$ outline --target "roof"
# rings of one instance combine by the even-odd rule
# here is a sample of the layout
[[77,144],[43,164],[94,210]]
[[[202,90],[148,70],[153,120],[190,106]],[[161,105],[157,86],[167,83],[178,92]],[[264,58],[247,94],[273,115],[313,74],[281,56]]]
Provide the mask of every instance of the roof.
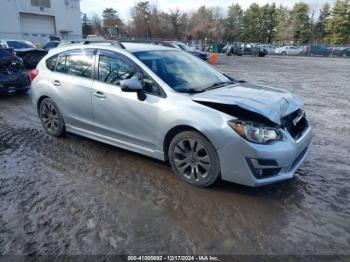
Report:
[[153,51],[170,50],[174,50],[174,48],[168,47],[163,46],[159,45],[148,44],[138,43],[122,42],[122,44],[125,48],[128,51],[132,53],[136,52],[149,51]]
[[64,51],[76,49],[81,49],[79,48],[86,49],[86,48],[101,49],[103,46],[103,49],[107,49],[112,51],[117,49],[120,50],[124,50],[131,53],[147,51],[151,51],[172,50],[176,50],[173,48],[156,45],[147,44],[133,43],[121,43],[124,48],[123,48],[118,45],[116,45],[109,43],[103,42],[105,43],[99,43],[83,44],[79,43],[60,46],[49,51],[50,54],[57,54]]

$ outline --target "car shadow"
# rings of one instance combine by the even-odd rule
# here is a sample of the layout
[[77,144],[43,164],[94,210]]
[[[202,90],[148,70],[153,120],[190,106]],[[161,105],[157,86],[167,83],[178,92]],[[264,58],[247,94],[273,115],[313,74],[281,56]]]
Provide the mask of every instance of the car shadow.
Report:
[[[211,186],[206,188],[199,188],[193,187],[193,190],[206,191],[210,192],[235,194],[274,199],[282,199],[289,198],[292,194],[294,198],[302,195],[299,194],[304,186],[304,182],[297,177],[292,178],[292,179],[277,183],[260,187],[251,187],[237,184],[219,179],[218,181]],[[143,162],[145,161],[149,173],[154,168],[163,170],[164,172],[175,176],[171,168],[169,161],[166,162],[159,160],[140,154],[100,142],[74,134],[69,134],[68,137],[83,141],[87,141],[96,144],[104,150],[111,152],[115,152],[124,156]],[[187,187],[187,184],[179,179],[179,186]]]

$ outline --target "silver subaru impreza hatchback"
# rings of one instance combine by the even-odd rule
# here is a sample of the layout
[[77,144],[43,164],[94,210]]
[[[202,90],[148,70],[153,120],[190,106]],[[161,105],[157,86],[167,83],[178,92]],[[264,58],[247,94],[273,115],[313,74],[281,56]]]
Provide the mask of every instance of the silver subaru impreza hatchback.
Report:
[[219,72],[209,64],[190,54],[179,50],[160,46],[133,43],[107,44],[72,45],[52,50],[39,64],[36,70],[32,71],[32,99],[43,126],[48,134],[57,137],[63,136],[67,132],[76,134],[165,161],[169,161],[173,170],[178,177],[193,185],[203,187],[211,185],[220,178],[227,181],[250,186],[261,186],[292,178],[295,172],[306,158],[312,136],[311,124],[303,109],[303,102],[292,94],[270,87],[252,84],[236,80]]

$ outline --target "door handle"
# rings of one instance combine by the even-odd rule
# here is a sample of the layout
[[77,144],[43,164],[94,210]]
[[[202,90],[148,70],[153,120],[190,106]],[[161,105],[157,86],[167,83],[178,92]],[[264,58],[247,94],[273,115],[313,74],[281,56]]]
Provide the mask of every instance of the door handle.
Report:
[[99,91],[97,91],[93,93],[94,96],[101,99],[106,98],[106,97],[103,92]]
[[56,80],[54,82],[53,80],[53,85],[58,86],[56,87],[60,86],[61,86],[61,85],[60,81]]

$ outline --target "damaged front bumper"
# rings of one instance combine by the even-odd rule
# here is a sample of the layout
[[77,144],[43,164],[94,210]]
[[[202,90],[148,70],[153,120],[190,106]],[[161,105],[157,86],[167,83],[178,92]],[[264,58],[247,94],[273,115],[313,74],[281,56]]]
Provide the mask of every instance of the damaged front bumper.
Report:
[[269,145],[253,144],[243,139],[236,139],[230,144],[219,149],[218,151],[221,168],[221,175],[223,180],[254,187],[266,185],[292,178],[297,170],[306,158],[309,150],[309,146],[311,142],[313,130],[310,121],[308,126],[303,133],[304,134],[295,141],[287,130],[282,130],[284,138],[282,141],[277,141]]

